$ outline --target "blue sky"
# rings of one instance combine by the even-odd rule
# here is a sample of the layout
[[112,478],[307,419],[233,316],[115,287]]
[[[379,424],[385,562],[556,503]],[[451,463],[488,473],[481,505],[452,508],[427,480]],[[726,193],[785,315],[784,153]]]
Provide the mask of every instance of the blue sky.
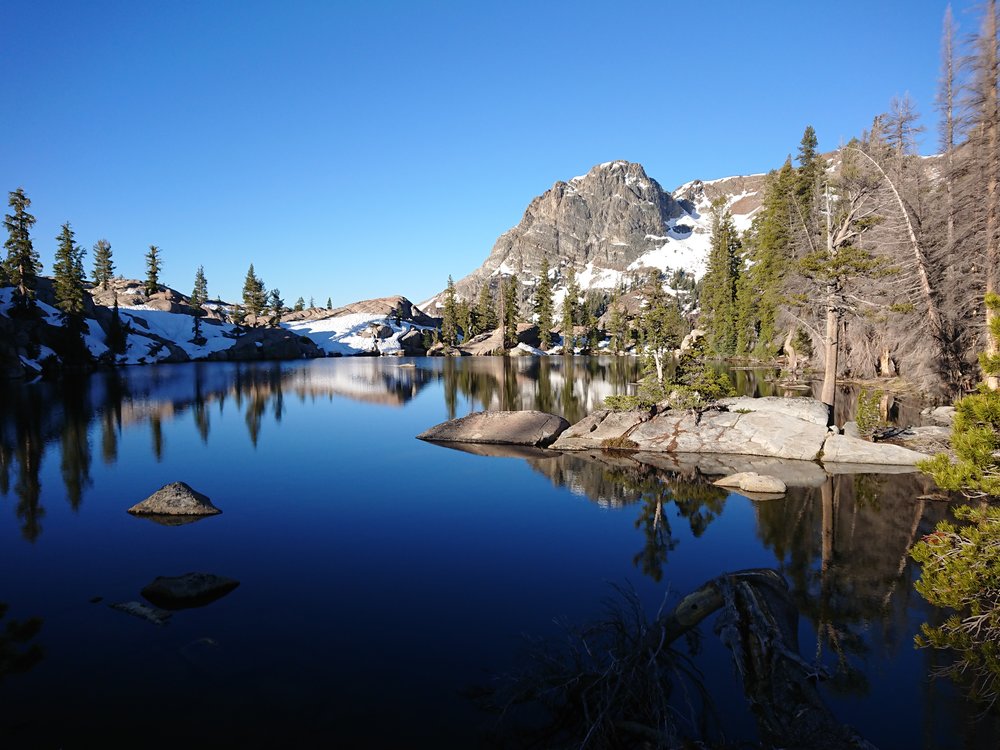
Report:
[[[111,241],[119,273],[143,278],[143,255],[151,243],[164,251],[162,282],[189,293],[197,265],[204,264],[211,294],[236,300],[249,264],[290,303],[298,296],[343,302],[398,293],[419,302],[480,265],[499,235],[518,222],[531,197],[603,160],[636,160],[668,190],[688,180],[767,171],[795,150],[805,125],[815,126],[824,150],[862,131],[896,94],[911,92],[928,126],[922,150],[930,154],[935,145],[933,105],[944,2],[920,0],[877,2],[503,2],[62,2],[6,3],[3,60],[6,94],[0,118],[0,190],[24,186],[38,220],[33,239],[49,272],[59,225],[69,220],[86,248],[103,236]],[[961,31],[972,32],[978,21],[969,1],[952,4]]]

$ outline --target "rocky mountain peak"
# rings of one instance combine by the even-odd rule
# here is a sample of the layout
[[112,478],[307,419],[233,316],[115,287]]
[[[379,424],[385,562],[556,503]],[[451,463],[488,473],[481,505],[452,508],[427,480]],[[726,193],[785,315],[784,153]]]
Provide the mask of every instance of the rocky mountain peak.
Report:
[[482,267],[457,283],[456,288],[461,297],[472,298],[484,281],[499,275],[516,275],[525,283],[533,283],[545,258],[553,269],[570,268],[580,272],[589,266],[621,273],[666,237],[669,222],[683,212],[671,196],[636,163],[619,160],[596,165],[585,174],[566,181],[558,181],[548,190],[531,201],[518,225],[500,236]]
[[[536,284],[543,259],[547,258],[557,290],[562,286],[568,270],[572,268],[582,289],[612,289],[627,280],[637,278],[653,268],[666,272],[683,270],[698,277],[704,273],[710,240],[710,205],[718,198],[724,198],[740,231],[746,229],[762,198],[765,175],[737,176],[708,181],[692,180],[668,194],[638,163],[620,160],[597,164],[585,174],[557,183],[531,201],[519,223],[499,237],[482,267],[455,283],[458,296],[473,300],[484,283],[495,286],[501,277],[515,275],[526,288]],[[421,304],[422,308],[433,314],[441,304],[440,294]]]

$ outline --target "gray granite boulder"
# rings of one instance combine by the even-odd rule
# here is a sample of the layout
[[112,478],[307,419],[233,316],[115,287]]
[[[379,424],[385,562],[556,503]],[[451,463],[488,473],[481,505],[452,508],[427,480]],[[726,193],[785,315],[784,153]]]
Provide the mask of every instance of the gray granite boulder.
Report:
[[214,506],[208,497],[194,490],[184,482],[175,482],[164,486],[143,501],[129,508],[128,512],[135,515],[156,515],[163,516],[172,515],[189,516],[199,516],[220,514],[221,510]]
[[563,450],[590,450],[611,447],[653,452],[749,455],[800,460],[817,460],[827,435],[826,406],[812,399],[752,398],[725,399],[706,410],[668,410],[652,415],[647,412],[596,412],[571,427],[553,447]]
[[913,466],[918,462],[931,456],[901,446],[887,443],[873,443],[846,435],[832,434],[827,438],[823,448],[822,460],[824,464],[839,463],[878,465]]
[[777,411],[765,409],[745,412],[708,410],[704,412],[686,411],[668,411],[638,425],[628,436],[638,450],[699,453],[718,453],[766,456],[786,459],[817,460],[828,433],[825,424]]
[[486,411],[473,413],[464,417],[439,424],[418,435],[419,439],[431,441],[521,445],[548,447],[570,424],[562,417],[538,411]]
[[956,410],[955,406],[940,406],[938,407],[924,409],[921,413],[927,420],[933,424],[951,427],[954,421]]

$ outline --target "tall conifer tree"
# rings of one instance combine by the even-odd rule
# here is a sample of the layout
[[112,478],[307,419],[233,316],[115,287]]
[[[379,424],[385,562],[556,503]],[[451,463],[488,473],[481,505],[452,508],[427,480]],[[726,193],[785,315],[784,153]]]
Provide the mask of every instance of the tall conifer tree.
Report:
[[452,277],[449,275],[444,298],[443,317],[441,331],[442,341],[449,346],[455,346],[458,342],[458,325],[457,314],[456,293]]
[[10,283],[17,287],[14,304],[21,309],[34,305],[34,290],[37,276],[42,268],[38,254],[34,249],[30,235],[30,229],[35,223],[35,217],[26,210],[32,205],[21,187],[9,193],[9,203],[12,213],[5,215],[4,223],[8,233],[8,239],[4,242],[7,250],[6,274]]
[[741,271],[740,240],[730,213],[725,205],[721,199],[712,205],[712,236],[707,269],[703,281],[700,300],[701,314],[700,326],[706,329],[708,342],[713,352],[721,356],[731,356],[735,353],[737,340],[736,300],[737,282]]
[[252,315],[258,319],[267,306],[268,299],[266,289],[263,282],[255,273],[254,265],[251,262],[245,280],[242,295],[244,308],[246,313]]
[[204,272],[203,266],[199,265],[195,275],[193,290],[190,298],[192,306],[198,309],[208,301],[207,281]]
[[82,260],[84,249],[75,243],[74,233],[67,221],[56,238],[59,244],[55,256],[54,271],[54,290],[56,305],[63,313],[64,319],[69,322],[82,317],[84,310],[84,276]]
[[563,339],[563,349],[565,353],[573,353],[575,345],[574,327],[578,319],[578,310],[580,290],[576,282],[574,270],[569,268],[566,278],[566,292],[563,300],[561,314],[561,328]]
[[150,245],[149,249],[145,257],[146,263],[147,277],[145,283],[145,292],[147,296],[154,294],[159,290],[159,274],[162,266],[162,262],[160,254],[160,249],[154,245]]
[[483,332],[495,329],[498,324],[491,289],[488,281],[484,281],[479,291],[475,311],[476,326],[479,332]]
[[540,332],[541,348],[547,351],[551,346],[551,341],[553,322],[553,308],[552,287],[549,275],[549,264],[547,258],[543,258],[540,273],[540,278],[535,290],[535,312],[538,317],[538,324]]
[[93,245],[94,260],[94,269],[93,276],[95,284],[99,285],[102,290],[108,290],[114,275],[114,264],[112,258],[112,251],[110,242],[105,239],[100,239]]

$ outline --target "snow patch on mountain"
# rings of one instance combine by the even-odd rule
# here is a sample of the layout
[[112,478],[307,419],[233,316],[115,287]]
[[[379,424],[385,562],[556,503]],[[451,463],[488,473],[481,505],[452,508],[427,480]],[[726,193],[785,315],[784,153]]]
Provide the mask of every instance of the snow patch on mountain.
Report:
[[[412,330],[424,330],[428,328],[405,321],[399,324],[386,316],[373,313],[355,313],[346,315],[325,318],[317,320],[305,320],[282,324],[284,328],[311,339],[318,347],[328,354],[348,356],[376,350],[383,354],[395,354],[402,350],[400,338]],[[393,332],[387,337],[376,336],[376,329],[386,325]]]

